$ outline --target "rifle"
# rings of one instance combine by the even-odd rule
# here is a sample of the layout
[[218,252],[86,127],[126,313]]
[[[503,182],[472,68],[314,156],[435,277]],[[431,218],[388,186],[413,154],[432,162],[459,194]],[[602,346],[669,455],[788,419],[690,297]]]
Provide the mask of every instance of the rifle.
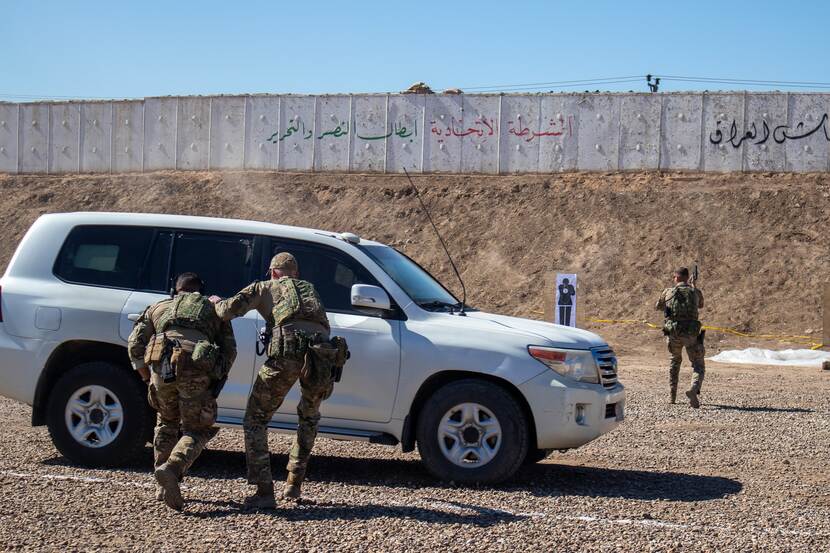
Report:
[[694,288],[695,286],[699,276],[699,272],[698,265],[699,264],[695,263],[691,279],[690,278],[690,283]]

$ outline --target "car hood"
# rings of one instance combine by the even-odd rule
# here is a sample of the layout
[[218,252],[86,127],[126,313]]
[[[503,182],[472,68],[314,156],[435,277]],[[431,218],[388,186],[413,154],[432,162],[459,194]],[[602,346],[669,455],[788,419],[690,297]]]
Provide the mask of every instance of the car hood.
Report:
[[598,347],[607,346],[606,341],[596,334],[582,329],[549,323],[540,321],[476,311],[466,312],[467,317],[482,321],[488,321],[494,324],[527,334],[531,342],[535,339],[539,345],[549,345],[556,347],[575,349],[587,349]]

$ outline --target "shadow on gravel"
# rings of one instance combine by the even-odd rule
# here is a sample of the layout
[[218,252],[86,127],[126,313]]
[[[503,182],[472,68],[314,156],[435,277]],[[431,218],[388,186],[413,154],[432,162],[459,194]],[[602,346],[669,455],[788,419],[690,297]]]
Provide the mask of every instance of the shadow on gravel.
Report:
[[524,468],[512,482],[507,484],[507,489],[525,490],[540,496],[576,496],[688,502],[720,499],[740,492],[743,486],[739,481],[725,477],[696,475],[672,472],[615,469],[542,463]]
[[704,404],[704,408],[708,407],[719,410],[731,410],[749,412],[788,413],[813,413],[814,409],[791,407],[793,408],[781,407],[783,408],[775,407],[743,406],[724,405],[716,404]]
[[[202,512],[184,511],[185,516],[202,519],[221,518],[233,515],[269,515],[290,521],[357,520],[366,520],[378,518],[403,518],[438,524],[459,524],[486,527],[523,520],[530,516],[455,501],[435,500],[435,509],[421,506],[401,505],[385,505],[380,503],[360,504],[349,504],[336,502],[316,501],[304,502],[297,506],[279,506],[274,510],[245,510],[239,502],[189,500],[193,504],[215,505],[220,508]],[[442,506],[450,511],[440,510]]]
[[[522,467],[516,477],[501,485],[490,488],[506,492],[526,492],[543,497],[573,496],[675,501],[701,501],[719,499],[740,492],[743,486],[739,481],[724,477],[695,475],[683,473],[602,468],[556,464],[555,454],[549,462]],[[393,488],[427,489],[432,488],[453,488],[451,484],[440,482],[430,475],[418,460],[340,457],[314,454],[310,464],[309,481],[325,483],[329,482]],[[241,451],[209,450],[204,451],[188,475],[196,478],[234,480],[245,478],[245,457]],[[274,480],[278,482],[284,480],[287,454],[272,454],[271,461]],[[149,458],[145,461],[112,470],[149,475],[152,462]],[[43,460],[44,465],[76,466],[62,456]],[[355,517],[360,517],[363,507],[347,505],[327,507],[327,509],[353,511]],[[408,506],[381,507],[401,514],[412,511],[412,516],[416,516],[417,508]],[[230,501],[228,512],[239,512]],[[373,505],[364,507],[375,509],[380,507]],[[468,506],[472,510],[480,507]]]

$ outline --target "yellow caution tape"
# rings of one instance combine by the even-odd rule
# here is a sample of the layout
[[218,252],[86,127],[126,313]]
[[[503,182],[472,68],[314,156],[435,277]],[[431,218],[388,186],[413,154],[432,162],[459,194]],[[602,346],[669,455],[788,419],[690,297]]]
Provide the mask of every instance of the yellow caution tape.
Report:
[[[710,330],[722,332],[736,336],[766,340],[772,340],[809,345],[812,350],[823,348],[825,344],[814,342],[810,336],[802,335],[768,334],[757,334],[742,332],[730,328],[702,325],[703,330]],[[650,322],[645,320],[625,319],[603,319],[589,318],[590,322],[605,324],[642,324],[652,329],[662,329],[662,326]]]

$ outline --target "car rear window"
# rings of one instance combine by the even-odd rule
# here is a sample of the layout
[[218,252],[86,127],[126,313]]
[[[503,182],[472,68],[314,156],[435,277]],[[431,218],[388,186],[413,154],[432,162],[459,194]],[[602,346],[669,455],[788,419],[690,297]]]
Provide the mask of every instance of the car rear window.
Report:
[[133,289],[138,287],[139,276],[154,234],[154,229],[147,227],[109,226],[77,226],[70,232],[57,258],[54,269],[55,275],[68,282],[91,285]]

